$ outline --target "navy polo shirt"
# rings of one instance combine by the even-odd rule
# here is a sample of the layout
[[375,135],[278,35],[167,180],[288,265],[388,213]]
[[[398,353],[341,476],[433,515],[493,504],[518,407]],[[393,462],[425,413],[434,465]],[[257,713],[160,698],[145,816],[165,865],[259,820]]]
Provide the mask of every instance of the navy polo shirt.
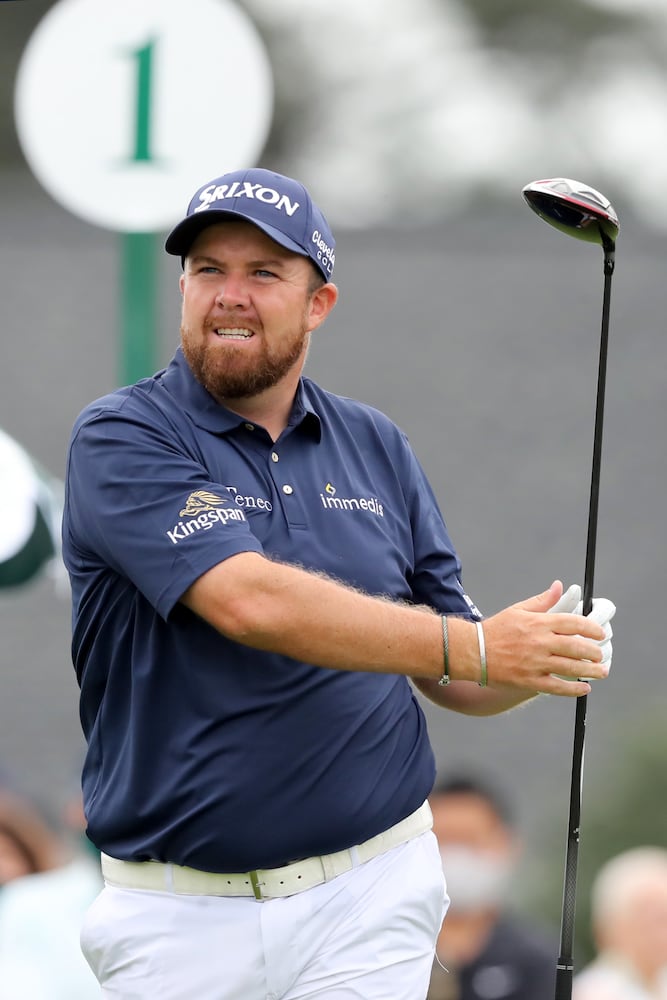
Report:
[[80,715],[88,746],[82,781],[89,836],[99,849],[119,859],[173,862],[211,871],[246,871],[343,849],[383,831],[417,808],[431,791],[435,767],[423,714],[406,677],[324,669],[231,642],[178,601],[200,575],[235,553],[250,551],[327,573],[369,593],[430,605],[443,611],[475,617],[459,581],[460,566],[432,491],[403,433],[385,415],[361,403],[328,393],[306,378],[301,380],[288,427],[274,444],[264,429],[219,406],[193,377],[179,349],[167,370],[88,405],[74,426],[68,457],[62,545],[73,595],[73,660],[81,690]]

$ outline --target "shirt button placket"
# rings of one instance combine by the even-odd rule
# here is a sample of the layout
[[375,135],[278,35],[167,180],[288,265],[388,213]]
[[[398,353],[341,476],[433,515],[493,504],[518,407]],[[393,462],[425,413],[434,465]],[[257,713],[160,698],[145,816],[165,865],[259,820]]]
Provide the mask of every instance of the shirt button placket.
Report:
[[[292,498],[291,502],[283,503],[282,506],[286,521],[291,525],[296,526],[305,527],[305,517],[295,493],[294,487],[289,483],[280,483],[272,468],[272,477],[277,488],[282,494],[284,498]],[[280,461],[280,457],[277,451],[273,450],[270,454],[271,463],[275,467]]]

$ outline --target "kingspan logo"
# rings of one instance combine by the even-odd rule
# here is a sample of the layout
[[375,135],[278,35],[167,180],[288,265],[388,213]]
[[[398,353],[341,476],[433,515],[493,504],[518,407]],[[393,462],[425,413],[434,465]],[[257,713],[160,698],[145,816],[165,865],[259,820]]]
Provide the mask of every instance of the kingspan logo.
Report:
[[255,183],[235,181],[231,184],[216,185],[211,183],[198,194],[201,204],[194,209],[194,214],[207,209],[213,202],[240,197],[252,199],[273,206],[276,210],[283,211],[290,217],[294,215],[300,207],[300,203],[292,200],[286,195],[274,189]]
[[380,517],[384,517],[384,509],[382,504],[377,497],[338,497],[336,489],[329,481],[320,495],[321,502],[324,508],[330,510],[357,511],[368,511]]
[[230,500],[205,490],[199,490],[190,494],[183,509],[179,513],[180,518],[191,518],[187,521],[180,520],[171,530],[165,532],[172,543],[177,544],[198,531],[208,531],[217,523],[225,524],[229,521],[246,521],[245,515],[242,510],[236,507],[228,509],[224,507]]

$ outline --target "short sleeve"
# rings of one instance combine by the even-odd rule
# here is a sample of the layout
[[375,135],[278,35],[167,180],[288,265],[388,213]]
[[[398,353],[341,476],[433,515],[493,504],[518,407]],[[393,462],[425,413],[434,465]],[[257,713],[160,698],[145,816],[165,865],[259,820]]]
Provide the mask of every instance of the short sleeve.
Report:
[[63,529],[63,553],[71,573],[107,568],[130,581],[165,619],[187,588],[204,572],[233,555],[245,551],[262,552],[262,546],[252,532],[242,509],[235,505],[227,487],[211,480],[204,465],[164,428],[111,408],[81,422],[75,429],[69,451]]

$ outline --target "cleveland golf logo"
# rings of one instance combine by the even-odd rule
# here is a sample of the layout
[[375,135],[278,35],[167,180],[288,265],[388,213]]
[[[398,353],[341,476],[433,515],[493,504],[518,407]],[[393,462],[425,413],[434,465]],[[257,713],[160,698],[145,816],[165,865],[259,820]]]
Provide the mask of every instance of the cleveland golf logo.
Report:
[[359,511],[368,511],[380,517],[384,517],[384,509],[377,497],[341,497],[337,496],[337,490],[329,481],[320,495],[320,497],[323,507],[328,510]]
[[205,210],[214,202],[227,199],[242,197],[257,200],[274,207],[278,210],[283,211],[289,216],[293,216],[300,207],[299,202],[292,201],[285,195],[272,188],[265,187],[258,183],[243,182],[235,181],[231,185],[227,184],[219,185],[211,184],[202,190],[198,196],[201,204],[194,209],[195,213]]
[[317,257],[325,265],[328,272],[332,272],[335,262],[335,253],[333,248],[326,243],[320,232],[316,228],[312,235],[312,242],[318,248]]
[[199,490],[190,494],[183,509],[179,513],[179,517],[192,519],[185,522],[181,520],[170,530],[166,533],[172,543],[176,544],[198,531],[208,531],[217,523],[225,524],[229,521],[246,521],[245,515],[240,508],[224,509],[229,500],[211,492],[203,490]]

